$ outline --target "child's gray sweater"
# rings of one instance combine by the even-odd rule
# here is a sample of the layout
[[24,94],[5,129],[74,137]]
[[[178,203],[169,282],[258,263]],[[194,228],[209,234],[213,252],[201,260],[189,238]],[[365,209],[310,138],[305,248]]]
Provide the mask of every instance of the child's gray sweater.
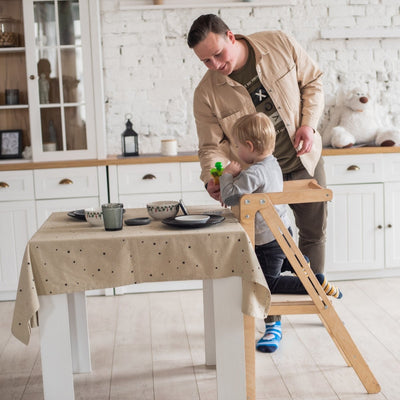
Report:
[[[256,193],[282,192],[283,188],[283,179],[281,169],[275,157],[271,155],[263,160],[252,165],[247,169],[241,171],[239,175],[235,178],[230,174],[223,174],[220,178],[220,188],[222,201],[229,206],[238,204],[241,196],[245,194]],[[255,244],[259,245],[271,242],[271,241],[276,240],[259,212],[257,211],[255,225]],[[276,205],[275,207],[285,226],[289,228],[290,222],[286,210],[287,205]]]

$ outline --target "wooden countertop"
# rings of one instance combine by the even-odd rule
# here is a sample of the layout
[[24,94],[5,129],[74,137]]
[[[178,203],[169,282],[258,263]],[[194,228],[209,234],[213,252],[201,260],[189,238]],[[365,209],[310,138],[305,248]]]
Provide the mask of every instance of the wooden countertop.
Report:
[[[199,160],[196,152],[188,152],[186,153],[180,153],[176,156],[163,156],[160,154],[147,154],[136,157],[124,157],[117,155],[111,155],[104,159],[71,160],[67,161],[57,161],[35,162],[24,160],[0,160],[0,171],[30,170],[35,169],[63,168],[78,167],[98,166],[119,165],[127,165],[144,164],[161,163],[184,162],[195,162]],[[391,153],[400,153],[400,147],[360,147],[356,148],[339,149],[325,148],[321,151],[323,156],[368,154]]]
[[96,166],[142,164],[162,163],[185,162],[194,162],[198,161],[197,153],[180,153],[176,156],[163,156],[160,154],[151,154],[141,155],[137,157],[124,157],[116,155],[111,155],[104,159],[97,159],[75,160],[61,161],[35,162],[23,160],[14,160],[0,161],[0,171],[26,170],[37,169],[62,168]]
[[370,147],[364,146],[366,147],[355,147],[342,149],[328,148],[323,148],[322,153],[323,156],[342,155],[347,155],[354,154],[352,155],[367,154],[391,153],[400,153],[400,146],[386,147]]

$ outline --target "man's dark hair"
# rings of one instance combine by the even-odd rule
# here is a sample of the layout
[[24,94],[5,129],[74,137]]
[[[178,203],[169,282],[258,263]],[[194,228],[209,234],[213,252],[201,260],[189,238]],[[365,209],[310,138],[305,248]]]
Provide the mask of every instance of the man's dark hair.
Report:
[[187,42],[189,48],[192,48],[205,39],[210,32],[221,35],[226,34],[230,29],[224,22],[221,18],[213,14],[206,14],[199,17],[194,21],[191,27],[188,35]]

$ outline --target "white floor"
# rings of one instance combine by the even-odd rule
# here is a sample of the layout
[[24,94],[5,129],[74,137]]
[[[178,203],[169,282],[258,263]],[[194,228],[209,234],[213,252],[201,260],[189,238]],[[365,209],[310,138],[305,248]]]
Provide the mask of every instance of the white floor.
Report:
[[[113,399],[164,400],[216,400],[215,369],[204,367],[204,345],[202,312],[202,293],[197,291],[126,295],[114,297],[88,297],[89,323],[93,370],[91,374],[75,375],[75,387],[76,399],[93,400]],[[400,400],[400,304],[398,295],[400,291],[400,278],[338,282],[344,294],[344,299],[333,301],[336,309],[382,387],[381,394],[368,395],[352,369],[347,366],[316,315],[283,317],[283,341],[279,350],[272,354],[256,353],[257,386],[257,400],[337,400]],[[41,376],[38,329],[34,329],[30,345],[25,347],[10,334],[10,327],[14,302],[1,302],[0,307],[0,400],[18,399],[29,400],[43,399]],[[257,327],[262,328],[262,321],[257,321]]]

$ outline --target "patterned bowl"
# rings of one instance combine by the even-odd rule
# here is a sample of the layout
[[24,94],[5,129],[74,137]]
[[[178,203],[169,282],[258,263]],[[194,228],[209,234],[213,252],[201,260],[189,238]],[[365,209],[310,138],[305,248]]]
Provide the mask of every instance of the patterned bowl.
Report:
[[171,217],[175,217],[179,210],[179,201],[155,201],[157,202],[147,203],[147,209],[148,213],[152,218],[156,220],[160,220]]
[[86,221],[90,224],[94,226],[102,226],[104,225],[103,220],[102,208],[100,207],[96,207],[92,208],[86,208],[85,211],[85,215]]

